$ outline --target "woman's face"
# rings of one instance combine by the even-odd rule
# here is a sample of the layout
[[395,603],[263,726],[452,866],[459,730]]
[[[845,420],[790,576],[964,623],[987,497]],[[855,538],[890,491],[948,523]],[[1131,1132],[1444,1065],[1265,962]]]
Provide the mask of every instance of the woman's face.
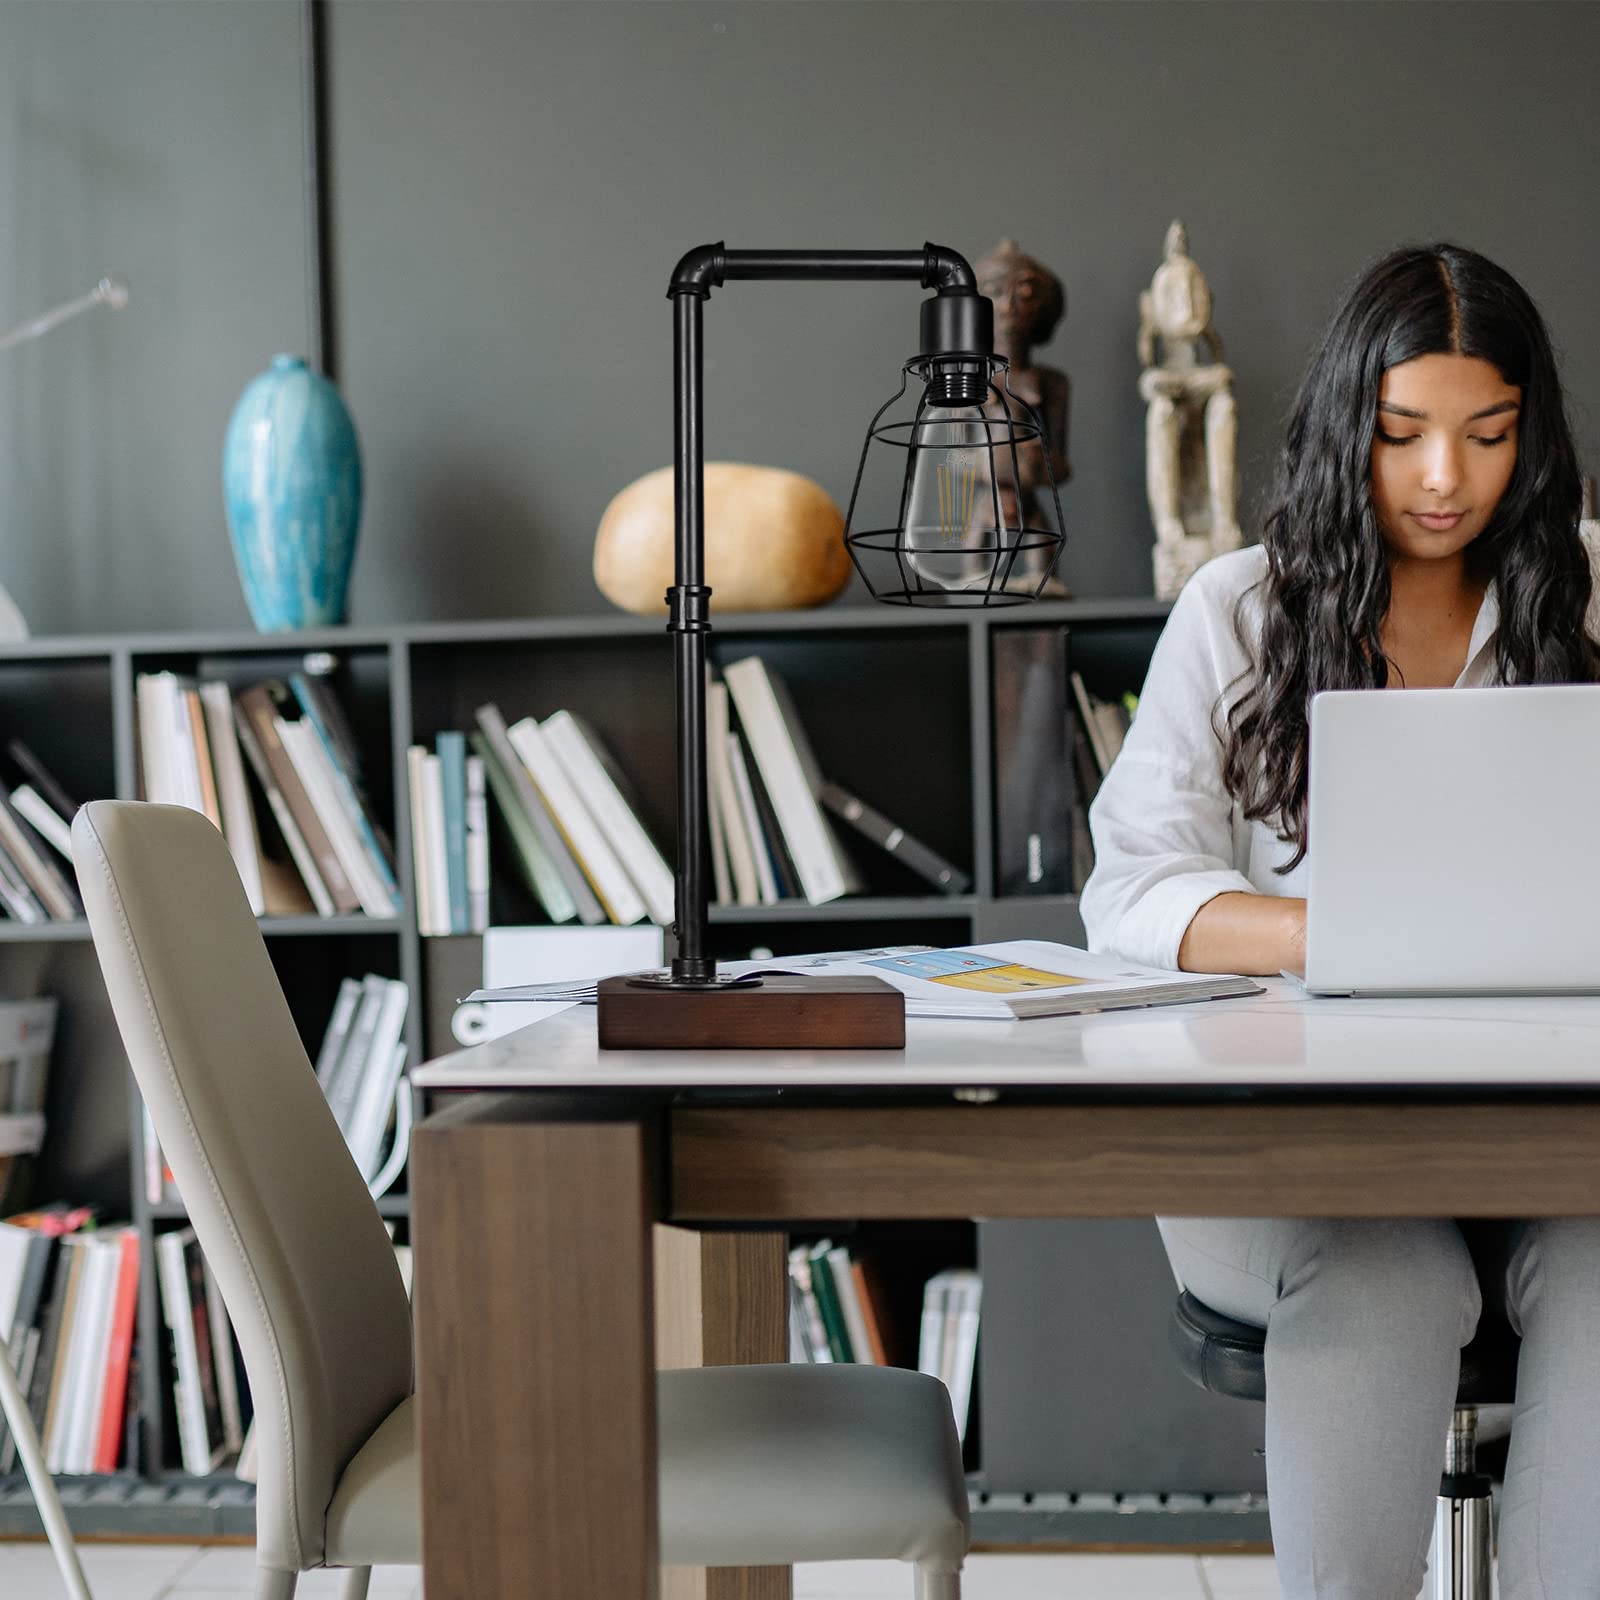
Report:
[[1516,460],[1521,392],[1484,359],[1454,354],[1431,354],[1397,365],[1382,375],[1372,455],[1371,491],[1378,522],[1393,559],[1436,560],[1457,556],[1485,529],[1510,480]]

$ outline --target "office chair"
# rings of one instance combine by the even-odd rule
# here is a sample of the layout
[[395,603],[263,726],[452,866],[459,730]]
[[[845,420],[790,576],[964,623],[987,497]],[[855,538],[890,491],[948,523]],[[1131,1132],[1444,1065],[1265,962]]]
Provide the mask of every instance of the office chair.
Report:
[[[1476,1471],[1477,1414],[1479,1406],[1506,1402],[1514,1393],[1520,1342],[1505,1321],[1486,1317],[1474,1339],[1463,1349],[1456,1403],[1446,1449],[1429,1557],[1427,1581],[1422,1600],[1490,1600],[1492,1567],[1490,1479]],[[1182,1369],[1190,1379],[1210,1392],[1242,1399],[1265,1401],[1264,1329],[1222,1316],[1185,1290],[1179,1294],[1169,1332]]]
[[[95,946],[129,1061],[238,1335],[255,1405],[258,1447],[256,1600],[291,1600],[301,1570],[347,1567],[346,1600],[363,1600],[372,1565],[420,1562],[420,1479],[409,1306],[386,1230],[318,1085],[222,836],[203,815],[174,806],[98,800],[82,807],[73,822],[73,854]],[[667,1565],[746,1566],[840,1559],[898,1559],[916,1564],[918,1600],[957,1600],[970,1524],[959,1446],[947,1393],[934,1378],[889,1368],[769,1365],[661,1372],[658,1379],[661,1555]]]

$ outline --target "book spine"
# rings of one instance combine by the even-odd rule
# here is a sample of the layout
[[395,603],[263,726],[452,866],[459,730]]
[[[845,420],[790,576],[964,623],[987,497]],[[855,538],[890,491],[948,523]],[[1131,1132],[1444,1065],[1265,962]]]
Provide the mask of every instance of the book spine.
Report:
[[69,826],[30,785],[21,785],[11,793],[13,805],[20,816],[53,848],[69,862],[72,858]]
[[253,770],[291,857],[318,915],[328,917],[336,915],[337,906],[318,869],[309,844],[300,829],[276,780],[276,776],[249,718],[236,701],[233,708],[236,731],[240,746]]
[[336,913],[352,913],[358,910],[361,902],[328,836],[295,765],[281,739],[276,705],[265,687],[258,685],[238,695],[237,706],[254,735],[271,777],[297,827]]
[[730,760],[730,728],[728,692],[725,683],[714,681],[710,687],[707,708],[707,754],[710,783],[716,790],[728,853],[734,899],[740,906],[754,906],[761,901],[753,847],[744,821],[740,799]]
[[417,932],[425,938],[439,933],[438,919],[433,904],[433,870],[430,852],[428,809],[426,796],[428,751],[421,745],[411,745],[407,751],[407,785],[410,805],[412,857]]
[[359,909],[371,917],[384,918],[394,915],[394,902],[374,870],[351,821],[337,797],[334,785],[335,775],[325,749],[312,727],[304,721],[288,722],[280,716],[275,719],[278,736],[298,774],[308,798],[357,897]]
[[444,842],[450,934],[464,934],[471,930],[467,879],[466,762],[464,733],[447,731],[437,735],[436,747],[441,783]]
[[558,924],[573,920],[577,915],[577,905],[554,861],[546,851],[541,837],[526,814],[520,793],[485,734],[476,732],[469,737],[469,744],[483,763],[486,782],[509,832],[527,883],[549,919]]
[[490,704],[479,707],[475,714],[479,726],[503,772],[529,825],[537,836],[544,855],[552,863],[575,908],[579,921],[586,925],[600,925],[607,920],[606,913],[563,838],[511,741],[503,718],[497,706]]
[[465,844],[468,909],[468,931],[478,935],[487,931],[489,924],[489,845],[485,764],[481,756],[474,755],[466,758]]
[[841,897],[847,886],[827,837],[825,825],[774,694],[767,668],[756,656],[726,665],[724,675],[744,732],[771,799],[807,901],[817,905]]
[[200,684],[198,692],[204,713],[211,762],[214,770],[223,831],[252,909],[258,917],[264,913],[264,892],[260,867],[260,845],[235,731],[230,690],[224,682],[213,681]]
[[530,716],[509,727],[508,736],[560,830],[569,850],[583,869],[611,922],[624,927],[645,918],[647,907],[568,776],[539,725]]
[[833,1277],[827,1259],[827,1252],[831,1247],[830,1241],[821,1241],[809,1254],[813,1284],[833,1360],[838,1363],[850,1363],[855,1359],[848,1332],[838,1300]]
[[789,1269],[791,1280],[799,1293],[803,1310],[805,1339],[812,1363],[831,1364],[834,1358],[813,1283],[812,1265],[806,1247],[797,1246],[789,1251]]
[[182,692],[182,711],[187,714],[189,743],[193,753],[196,778],[200,795],[200,810],[222,832],[222,820],[203,708],[197,687],[186,687]]
[[104,1390],[98,1418],[92,1464],[97,1473],[111,1473],[116,1467],[123,1436],[123,1421],[134,1330],[139,1262],[139,1236],[136,1229],[124,1229],[118,1237],[118,1267],[115,1282],[107,1354]]
[[324,763],[334,802],[354,833],[365,867],[378,886],[375,898],[387,908],[373,915],[392,916],[398,914],[400,899],[398,881],[359,791],[354,770],[346,765],[355,759],[327,723],[305,674],[291,672],[288,683],[301,711],[300,721],[314,735]]
[[778,898],[777,883],[751,783],[741,734],[735,731],[728,734],[728,761],[745,833],[750,843],[759,904],[774,904]]
[[1001,896],[1069,894],[1072,888],[1072,816],[1074,800],[1067,630],[1062,627],[994,630],[992,640],[995,801],[995,886]]
[[819,798],[830,811],[944,893],[963,894],[971,884],[966,874],[877,811],[835,783],[824,782]]

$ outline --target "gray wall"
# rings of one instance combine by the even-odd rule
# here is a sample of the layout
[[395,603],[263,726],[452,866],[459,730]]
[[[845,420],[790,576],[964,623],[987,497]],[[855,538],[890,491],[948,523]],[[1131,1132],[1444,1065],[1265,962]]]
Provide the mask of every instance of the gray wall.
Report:
[[[1522,277],[1546,311],[1563,352],[1584,455],[1596,456],[1600,305],[1591,287],[1599,248],[1600,104],[1592,92],[1600,7],[1533,4],[484,3],[467,0],[334,0],[329,21],[332,191],[339,371],[363,437],[370,489],[352,595],[356,621],[600,610],[588,567],[594,526],[612,492],[669,457],[670,325],[663,284],[680,251],[710,237],[742,245],[915,245],[930,236],[976,256],[1008,233],[1057,268],[1069,285],[1069,319],[1045,354],[1074,379],[1067,575],[1081,595],[1150,592],[1135,340],[1136,305],[1174,214],[1186,219],[1237,378],[1246,510],[1266,485],[1282,413],[1339,288],[1372,256],[1400,240],[1452,236],[1494,255]],[[247,623],[221,518],[218,459],[232,400],[275,350],[305,346],[297,7],[289,3],[0,3],[0,326],[120,269],[135,287],[128,311],[96,314],[0,361],[0,572],[39,632]],[[867,416],[890,389],[915,336],[914,289],[736,285],[714,297],[707,316],[709,454],[795,466],[844,497]]]

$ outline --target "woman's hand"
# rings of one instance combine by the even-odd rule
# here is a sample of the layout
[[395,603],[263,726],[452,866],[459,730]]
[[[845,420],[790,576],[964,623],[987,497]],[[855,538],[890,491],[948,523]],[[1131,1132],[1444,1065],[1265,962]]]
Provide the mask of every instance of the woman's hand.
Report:
[[1306,935],[1306,900],[1241,892],[1227,892],[1208,901],[1193,917],[1180,944],[1178,963],[1181,970],[1262,975],[1304,971]]

